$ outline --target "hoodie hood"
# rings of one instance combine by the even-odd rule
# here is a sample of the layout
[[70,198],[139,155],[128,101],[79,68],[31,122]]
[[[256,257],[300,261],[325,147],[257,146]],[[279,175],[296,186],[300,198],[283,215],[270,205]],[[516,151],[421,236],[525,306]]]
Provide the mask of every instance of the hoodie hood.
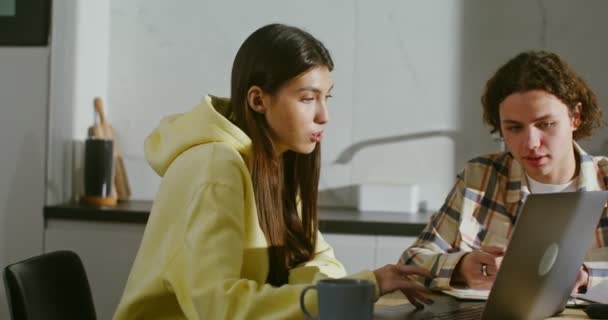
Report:
[[230,100],[209,95],[204,97],[200,104],[187,113],[172,115],[163,118],[158,127],[145,139],[145,157],[150,165],[159,176],[163,176],[171,164],[181,153],[194,146],[207,143],[222,142],[228,144],[239,152],[243,157],[247,157],[251,144],[251,140],[245,133],[226,118],[225,114]]

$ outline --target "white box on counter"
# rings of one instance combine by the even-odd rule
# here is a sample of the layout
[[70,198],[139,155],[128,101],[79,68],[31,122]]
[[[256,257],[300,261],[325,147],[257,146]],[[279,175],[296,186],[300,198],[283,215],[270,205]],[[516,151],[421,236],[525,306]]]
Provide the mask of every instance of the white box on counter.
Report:
[[419,189],[418,185],[412,184],[393,184],[367,183],[322,190],[319,193],[319,205],[330,207],[345,207],[354,208],[360,211],[394,212],[405,213],[417,213],[419,208]]

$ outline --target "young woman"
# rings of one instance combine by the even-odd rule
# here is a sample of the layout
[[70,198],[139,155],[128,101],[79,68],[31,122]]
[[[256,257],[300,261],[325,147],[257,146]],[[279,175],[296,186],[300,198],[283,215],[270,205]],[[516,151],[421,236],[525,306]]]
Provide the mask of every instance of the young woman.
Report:
[[[303,317],[299,307],[299,295],[304,287],[325,277],[344,277],[344,269],[318,231],[317,194],[320,166],[320,143],[328,120],[327,101],[331,96],[333,61],[322,43],[306,32],[294,27],[274,24],[260,28],[247,38],[237,53],[233,66],[230,100],[206,95],[201,104],[188,113],[165,118],[145,142],[146,159],[162,179],[138,254],[114,319],[294,319]],[[426,289],[409,279],[410,275],[430,276],[426,270],[414,266],[388,265],[374,271],[365,271],[351,276],[376,282],[376,296],[401,289],[416,306],[431,302],[423,295]],[[311,295],[306,302],[309,308],[316,309],[315,295]]]

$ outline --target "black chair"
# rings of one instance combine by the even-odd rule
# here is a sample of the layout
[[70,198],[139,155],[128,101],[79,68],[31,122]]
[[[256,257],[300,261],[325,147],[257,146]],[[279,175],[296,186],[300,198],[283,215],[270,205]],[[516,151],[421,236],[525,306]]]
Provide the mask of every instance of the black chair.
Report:
[[88,320],[96,320],[95,309],[87,276],[83,264],[76,253],[69,251],[55,251],[30,258],[7,266],[4,270],[4,280],[10,312],[13,320],[67,320],[71,319]]

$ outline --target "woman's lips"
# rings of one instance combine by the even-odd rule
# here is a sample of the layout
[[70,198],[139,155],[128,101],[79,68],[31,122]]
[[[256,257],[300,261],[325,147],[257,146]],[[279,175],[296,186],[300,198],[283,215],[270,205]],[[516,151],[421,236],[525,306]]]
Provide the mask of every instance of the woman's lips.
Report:
[[318,133],[313,133],[311,136],[311,142],[320,142],[322,140],[323,136],[323,132],[316,132]]

